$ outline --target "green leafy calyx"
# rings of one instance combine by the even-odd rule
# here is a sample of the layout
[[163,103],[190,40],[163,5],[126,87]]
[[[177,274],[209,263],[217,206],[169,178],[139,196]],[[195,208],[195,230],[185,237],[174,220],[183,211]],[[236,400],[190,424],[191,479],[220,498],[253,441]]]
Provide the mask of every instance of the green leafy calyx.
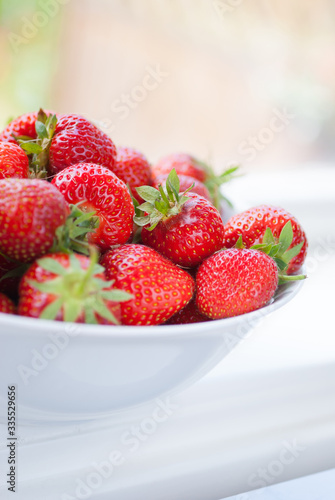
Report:
[[57,228],[52,252],[60,252],[71,253],[72,251],[84,254],[89,256],[89,250],[88,235],[94,232],[99,226],[99,217],[95,215],[94,211],[90,212],[86,212],[80,209],[81,202],[75,205],[70,205],[70,213],[65,222],[65,224]]
[[209,164],[197,160],[194,161],[206,172],[206,179],[204,183],[208,190],[212,199],[214,206],[219,210],[221,201],[225,200],[228,205],[232,208],[232,204],[229,199],[224,196],[220,188],[222,184],[224,184],[237,177],[236,173],[239,168],[239,165],[232,165],[227,168],[220,174],[216,175],[213,169]]
[[151,186],[143,186],[136,188],[137,192],[145,202],[137,207],[137,211],[140,211],[149,215],[134,216],[134,222],[139,226],[150,226],[146,228],[150,231],[154,229],[160,221],[180,213],[183,205],[188,201],[189,197],[184,195],[193,188],[194,183],[185,191],[181,194],[179,193],[180,185],[179,179],[175,169],[172,169],[167,178],[165,187],[160,185],[157,189]]
[[41,108],[36,119],[35,127],[37,138],[33,139],[29,137],[21,136],[14,136],[14,137],[21,147],[28,154],[30,161],[30,178],[46,178],[48,175],[49,151],[51,142],[54,134],[57,123],[57,117],[53,114],[47,115]]
[[89,268],[83,269],[80,261],[74,253],[69,256],[70,262],[67,268],[55,259],[48,257],[43,257],[37,261],[40,267],[56,275],[56,277],[42,283],[32,280],[28,281],[30,285],[41,292],[55,296],[55,299],[47,306],[42,311],[40,318],[52,320],[56,319],[58,312],[63,311],[63,321],[74,322],[83,314],[85,323],[98,324],[96,314],[115,324],[119,324],[114,315],[106,305],[106,301],[122,302],[130,300],[133,296],[121,290],[113,288],[114,280],[108,281],[103,280],[100,275],[104,272],[104,268],[97,263],[98,257],[97,251],[91,247],[91,254]]
[[[259,250],[273,258],[278,268],[279,274],[279,284],[289,281],[306,279],[306,275],[287,275],[287,270],[289,265],[293,258],[299,254],[304,243],[304,241],[291,248],[293,240],[293,230],[291,221],[288,221],[282,229],[279,238],[274,237],[273,233],[269,227],[267,227],[261,243],[251,246],[252,249]],[[241,248],[241,244],[243,247],[242,237],[240,236],[235,246],[237,248]]]

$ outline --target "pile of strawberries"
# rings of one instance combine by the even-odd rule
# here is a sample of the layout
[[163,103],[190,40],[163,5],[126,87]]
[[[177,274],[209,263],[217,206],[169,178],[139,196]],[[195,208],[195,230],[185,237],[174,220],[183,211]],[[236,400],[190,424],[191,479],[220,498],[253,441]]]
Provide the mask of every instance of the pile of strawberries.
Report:
[[59,115],[41,110],[15,118],[0,134],[0,312],[53,320],[97,324],[145,325],[180,324],[213,320],[244,314],[264,306],[270,302],[281,282],[305,278],[297,273],[305,258],[307,249],[306,236],[298,221],[284,209],[262,205],[234,216],[224,225],[220,212],[220,185],[232,177],[237,167],[233,167],[218,176],[205,164],[186,154],[171,154],[152,167],[143,154],[132,148],[115,146],[111,139],[87,119],[75,114]]

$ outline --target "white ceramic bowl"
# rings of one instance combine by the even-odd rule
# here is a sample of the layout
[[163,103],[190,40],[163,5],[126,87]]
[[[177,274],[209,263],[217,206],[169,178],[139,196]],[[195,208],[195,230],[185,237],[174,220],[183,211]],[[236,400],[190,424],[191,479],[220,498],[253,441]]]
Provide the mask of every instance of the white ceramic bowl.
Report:
[[[81,325],[57,322],[0,314],[0,350],[1,354],[0,377],[3,385],[16,385],[18,413],[21,422],[32,422],[75,421],[107,416],[122,409],[143,403],[187,386],[204,376],[242,340],[246,337],[262,318],[291,300],[301,287],[302,281],[288,283],[279,288],[272,303],[257,311],[233,318],[187,325],[143,327]],[[2,400],[0,417],[3,421],[7,415],[6,401]],[[5,392],[1,390],[1,398],[6,398]]]

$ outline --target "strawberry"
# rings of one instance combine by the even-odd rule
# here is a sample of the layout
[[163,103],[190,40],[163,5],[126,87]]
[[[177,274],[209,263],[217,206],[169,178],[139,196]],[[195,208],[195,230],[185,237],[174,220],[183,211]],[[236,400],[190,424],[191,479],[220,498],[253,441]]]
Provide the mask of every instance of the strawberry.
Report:
[[69,212],[68,204],[56,188],[47,182],[39,179],[2,179],[0,183],[0,251],[11,259],[20,262],[29,262],[49,251],[53,244],[57,228],[65,222]]
[[49,172],[54,175],[68,166],[80,163],[93,163],[101,165],[109,169],[113,170],[116,160],[116,147],[110,138],[103,132],[85,118],[79,115],[72,114],[68,115],[63,115],[58,121],[54,133],[52,137],[49,152]]
[[204,322],[211,320],[199,311],[194,297],[183,309],[173,315],[166,323],[167,324],[175,325],[180,324],[186,324]]
[[[38,114],[41,113],[41,109],[40,112],[33,112],[19,116],[19,117],[11,121],[6,127],[0,134],[0,141],[3,141],[15,143],[16,139],[12,136],[24,136],[31,139],[36,139],[37,135],[35,126],[38,118]],[[50,115],[53,113],[49,111],[46,111],[45,114]]]
[[19,139],[20,146],[31,156],[31,169],[33,174],[37,177],[43,177],[56,174],[60,171],[69,166],[80,163],[89,162],[101,165],[112,170],[116,161],[116,147],[110,138],[103,132],[85,118],[79,115],[73,114],[57,116],[53,115],[47,116],[41,109],[35,123],[36,133],[36,140],[30,140],[24,137]]
[[[189,187],[193,185],[191,192],[196,193],[203,197],[212,202],[212,199],[208,190],[206,186],[202,182],[197,179],[190,176],[179,174],[178,176],[180,184],[180,189],[179,187],[180,192],[187,191]],[[155,177],[153,182],[153,186],[157,189],[159,188],[159,185],[165,185],[167,180],[168,174],[160,174]]]
[[106,253],[101,259],[101,263],[106,269],[105,273],[108,279],[115,279],[115,286],[133,295],[133,299],[126,303],[121,304],[122,323],[126,325],[157,325],[165,322],[174,314],[185,306],[192,298],[194,291],[194,280],[187,272],[179,268],[151,248],[137,244],[123,245]]
[[213,319],[218,319],[240,315],[260,308],[267,304],[275,293],[278,283],[278,270],[273,258],[258,250],[250,249],[231,248],[222,250],[211,256],[200,265],[196,280],[197,286],[196,303],[201,313]]
[[16,144],[13,144],[9,142],[4,142],[0,141],[0,179],[15,177],[18,178],[28,178],[29,170],[29,161],[27,156],[23,150]]
[[67,254],[61,253],[49,254],[36,261],[23,276],[20,284],[18,313],[23,316],[68,322],[99,324],[118,324],[121,317],[120,306],[119,302],[126,301],[133,297],[124,292],[113,288],[113,283],[106,280],[103,267],[96,263],[96,253],[93,252],[91,258],[78,254]]
[[153,176],[156,177],[162,174],[168,175],[172,169],[175,169],[178,175],[185,175],[196,179],[205,184],[208,189],[211,198],[216,208],[220,209],[220,201],[224,198],[229,205],[232,204],[223,195],[220,191],[220,186],[231,179],[238,168],[238,166],[233,166],[228,168],[221,174],[217,176],[213,171],[212,167],[188,154],[178,153],[180,154],[171,154],[166,156],[159,160],[157,164],[153,168]]
[[29,121],[23,121],[24,128],[20,121],[16,124],[12,125],[12,129],[5,129],[3,137],[7,138],[14,131],[17,135],[17,141],[31,158],[30,167],[32,177],[43,178],[56,174],[68,166],[84,162],[92,162],[113,170],[116,160],[116,147],[109,137],[84,117],[74,114],[64,115],[48,114],[42,110],[29,116]]
[[179,153],[175,154],[175,153],[162,157],[153,167],[153,176],[156,177],[162,174],[168,175],[172,169],[175,169],[178,176],[183,175],[191,177],[196,179],[203,183],[205,182],[207,177],[205,168],[203,163],[202,163],[194,157],[188,154]]
[[159,190],[149,186],[137,188],[139,195],[147,201],[137,208],[149,215],[142,217],[135,217],[134,221],[140,226],[144,226],[142,230],[142,241],[167,257],[177,264],[184,267],[195,267],[206,258],[223,246],[224,226],[219,212],[209,201],[195,193],[179,194],[179,180],[175,170],[172,170],[167,179],[165,190],[160,186]]
[[298,270],[304,262],[307,252],[308,245],[305,233],[297,220],[289,212],[284,209],[267,205],[260,205],[232,217],[225,226],[225,246],[229,248],[234,247],[240,235],[245,246],[248,248],[261,242],[268,227],[277,241],[280,236],[281,231],[288,222],[292,223],[293,236],[291,244],[289,248],[290,249],[297,245],[301,246],[299,253],[291,261],[287,270],[287,274],[292,274]]
[[291,221],[288,221],[280,232],[279,238],[275,238],[270,228],[267,228],[261,241],[250,248],[245,248],[241,235],[234,248],[224,249],[211,256],[201,264],[198,270],[196,280],[197,287],[196,302],[200,312],[213,319],[217,319],[239,315],[259,309],[269,302],[276,290],[278,285],[288,281],[301,280],[307,276],[301,275],[288,276],[287,272],[291,263],[300,252],[301,245],[292,246],[294,235]]
[[151,176],[151,168],[149,163],[142,153],[141,153],[135,149],[127,147],[117,147],[117,156],[116,161],[112,169],[114,173],[128,185],[134,198],[140,203],[144,202],[137,193],[135,188],[145,185],[151,185],[152,181]]
[[15,314],[15,306],[14,302],[5,295],[2,293],[0,293],[0,313]]
[[133,223],[134,207],[128,190],[124,182],[108,169],[95,164],[81,163],[67,168],[58,173],[54,178],[52,183],[60,192],[68,203],[75,204],[80,203],[80,208],[85,211],[94,211],[100,222],[99,226],[94,233],[89,235],[89,242],[97,245],[101,250],[108,250],[111,246],[126,243],[132,234],[133,228]]

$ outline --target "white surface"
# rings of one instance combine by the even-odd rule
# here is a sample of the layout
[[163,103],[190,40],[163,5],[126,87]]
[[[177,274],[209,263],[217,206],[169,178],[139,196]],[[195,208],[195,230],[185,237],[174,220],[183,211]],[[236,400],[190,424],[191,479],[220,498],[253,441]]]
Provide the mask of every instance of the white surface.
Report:
[[[72,498],[81,498],[82,484],[88,484],[90,476],[96,472],[96,465],[108,462],[112,450],[120,450],[124,463],[114,468],[109,478],[103,478],[99,487],[91,490],[93,500],[139,500],[212,500],[261,486],[255,482],[261,469],[271,469],[272,463],[285,459],[278,476],[270,475],[270,484],[335,467],[335,400],[332,396],[335,391],[335,365],[308,367],[297,370],[274,370],[266,374],[252,373],[247,376],[232,376],[223,364],[183,394],[171,398],[168,411],[159,415],[167,419],[156,424],[155,428],[147,426],[159,403],[147,405],[136,412],[119,415],[112,420],[55,428],[26,428],[19,426],[20,437],[23,442],[19,449],[19,488],[15,498],[19,500],[68,500]],[[4,459],[8,452],[1,448],[1,477],[4,477]],[[140,438],[129,441],[130,436],[137,432],[141,428]],[[291,446],[298,451],[295,456],[284,451]],[[0,489],[0,498],[12,498]]]
[[[154,432],[142,434],[143,441],[137,438],[138,447],[134,452],[122,437],[126,431],[128,437],[139,426],[145,427],[157,410],[158,403],[145,405],[133,412],[127,412],[105,421],[49,427],[18,427],[22,443],[19,448],[19,489],[15,499],[20,500],[67,500],[77,498],[102,500],[215,500],[261,487],[259,474],[266,471],[269,485],[335,467],[335,331],[334,320],[335,236],[335,171],[319,168],[317,177],[314,172],[292,173],[290,182],[286,183],[287,173],[279,174],[274,184],[272,175],[252,176],[236,181],[234,188],[244,197],[248,194],[250,206],[267,200],[263,196],[266,191],[272,201],[290,209],[306,228],[310,242],[308,279],[299,295],[289,304],[269,317],[208,375],[184,392],[171,398],[173,409],[164,422],[157,423]],[[76,490],[80,480],[85,482],[96,470],[95,465],[107,460],[114,449],[119,449],[124,459],[90,496],[80,496]],[[3,480],[6,453],[2,434],[0,452],[1,466],[0,475]],[[295,460],[287,462],[287,449],[293,442],[299,449]],[[307,195],[295,195],[294,178],[303,192]],[[13,498],[0,488],[0,498]],[[329,496],[310,500],[334,500]],[[320,253],[320,238],[325,250]],[[291,500],[290,497],[279,498],[275,500]],[[250,500],[241,496],[237,500]]]
[[261,489],[256,491],[247,493],[232,497],[227,498],[224,500],[331,500],[335,498],[335,469],[331,470],[291,481],[278,485]]

